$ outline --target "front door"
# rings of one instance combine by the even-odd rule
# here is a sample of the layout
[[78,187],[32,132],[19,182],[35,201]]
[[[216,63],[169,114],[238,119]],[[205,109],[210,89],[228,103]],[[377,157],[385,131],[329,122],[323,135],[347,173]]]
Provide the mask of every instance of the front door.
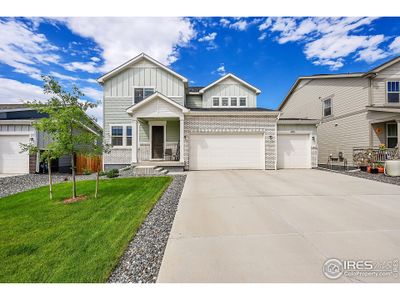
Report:
[[164,127],[162,126],[152,126],[152,159],[163,159],[164,145]]

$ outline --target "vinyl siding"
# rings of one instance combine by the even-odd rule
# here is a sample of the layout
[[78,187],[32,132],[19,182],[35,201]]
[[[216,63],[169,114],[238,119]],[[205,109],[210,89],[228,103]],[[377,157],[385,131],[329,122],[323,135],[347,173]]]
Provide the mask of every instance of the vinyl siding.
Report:
[[329,97],[332,97],[332,103],[333,115],[337,117],[364,109],[368,104],[369,80],[362,78],[342,78],[340,79],[316,79],[307,81],[298,87],[291,96],[282,109],[282,118],[288,118],[292,117],[318,119],[322,118],[322,100]]
[[186,98],[186,107],[191,108],[202,108],[202,96],[200,95],[187,95]]
[[247,107],[257,107],[256,99],[257,95],[254,91],[248,88],[237,81],[231,78],[227,78],[216,85],[205,91],[203,95],[203,107],[212,107],[212,97],[217,96],[235,96],[239,97],[242,96],[247,97]]
[[385,69],[378,73],[376,77],[372,81],[372,103],[375,105],[383,105],[387,104],[386,91],[387,81],[393,80],[396,81],[400,81],[400,62],[395,64],[390,67]]

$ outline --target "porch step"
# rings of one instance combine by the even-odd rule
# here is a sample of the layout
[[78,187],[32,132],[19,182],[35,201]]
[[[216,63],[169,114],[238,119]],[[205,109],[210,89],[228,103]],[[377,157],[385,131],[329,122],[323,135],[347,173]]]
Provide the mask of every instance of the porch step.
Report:
[[129,174],[136,175],[166,175],[168,172],[169,171],[161,167],[154,165],[141,165],[139,166],[132,166],[129,170],[123,171],[126,172]]

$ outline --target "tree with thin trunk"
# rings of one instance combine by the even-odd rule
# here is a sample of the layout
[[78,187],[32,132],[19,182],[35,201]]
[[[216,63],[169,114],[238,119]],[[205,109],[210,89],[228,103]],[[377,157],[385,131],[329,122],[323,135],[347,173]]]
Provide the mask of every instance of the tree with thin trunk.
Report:
[[30,106],[47,116],[37,121],[35,125],[37,129],[46,133],[51,141],[48,146],[52,149],[57,149],[57,153],[70,156],[71,162],[72,184],[72,198],[75,199],[77,195],[76,188],[76,181],[75,158],[77,154],[86,154],[91,152],[93,145],[97,145],[97,142],[101,134],[97,133],[93,127],[94,118],[89,117],[85,112],[90,108],[96,107],[95,103],[79,100],[85,95],[74,85],[70,91],[65,90],[52,76],[43,76],[44,84],[44,93],[51,97],[46,102],[36,101],[28,102]]
[[[87,155],[94,157],[98,157],[105,153],[110,153],[112,145],[104,142],[103,138],[103,137],[99,138],[96,145],[92,147],[90,153]],[[100,172],[102,169],[101,167],[97,167],[96,172],[96,176],[95,195],[95,199],[99,198],[98,197],[99,184]]]

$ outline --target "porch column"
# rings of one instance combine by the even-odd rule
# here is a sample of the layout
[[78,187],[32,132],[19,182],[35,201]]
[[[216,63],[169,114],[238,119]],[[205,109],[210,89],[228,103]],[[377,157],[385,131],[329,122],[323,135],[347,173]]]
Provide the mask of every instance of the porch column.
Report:
[[138,123],[137,118],[133,118],[132,121],[132,163],[136,163],[138,162],[137,158],[138,138],[139,131],[138,133]]
[[180,118],[180,162],[184,162],[184,116],[183,116],[181,117]]

